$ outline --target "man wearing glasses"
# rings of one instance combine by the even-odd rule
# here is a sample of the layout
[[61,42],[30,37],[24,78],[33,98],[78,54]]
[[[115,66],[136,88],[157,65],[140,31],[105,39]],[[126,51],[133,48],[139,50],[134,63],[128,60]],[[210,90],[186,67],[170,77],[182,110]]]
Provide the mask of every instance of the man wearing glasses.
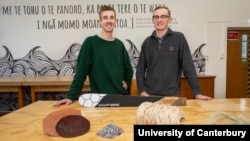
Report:
[[201,92],[200,86],[198,81],[197,74],[195,70],[189,46],[185,37],[182,33],[171,30],[168,26],[172,21],[170,9],[164,6],[160,6],[155,8],[152,19],[155,29],[151,36],[147,37],[144,41],[142,45],[137,67],[136,72],[136,76],[138,88],[141,96],[154,96],[158,95],[163,96],[177,96],[180,92],[181,82],[181,78],[182,72],[187,79],[190,87],[195,98],[205,100],[210,100],[213,98],[203,95]]

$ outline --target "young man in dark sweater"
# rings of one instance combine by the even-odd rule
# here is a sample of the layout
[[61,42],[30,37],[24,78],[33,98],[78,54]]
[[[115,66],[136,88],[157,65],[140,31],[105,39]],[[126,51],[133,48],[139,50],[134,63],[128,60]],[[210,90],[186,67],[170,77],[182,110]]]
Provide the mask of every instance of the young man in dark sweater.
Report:
[[56,102],[53,106],[58,106],[62,104],[71,104],[75,100],[77,100],[82,89],[85,80],[88,75],[91,89],[91,93],[116,94],[128,94],[128,88],[130,85],[133,75],[133,71],[127,51],[123,43],[118,39],[113,37],[113,31],[115,27],[117,21],[116,17],[116,13],[113,7],[103,5],[100,9],[99,14],[99,23],[102,29],[100,34],[92,36],[87,37],[83,43],[78,57],[77,64],[76,72],[68,94],[66,98]]
[[157,95],[166,96],[177,96],[180,92],[181,83],[181,79],[182,71],[188,82],[196,99],[210,100],[212,98],[201,94],[200,86],[197,78],[197,74],[195,70],[190,50],[187,42],[184,35],[182,33],[173,31],[167,26],[171,21],[171,14],[168,8],[163,6],[159,6],[154,10],[152,19],[155,29],[151,36],[147,37],[142,44],[141,51],[136,71],[136,76],[138,88],[141,96]]

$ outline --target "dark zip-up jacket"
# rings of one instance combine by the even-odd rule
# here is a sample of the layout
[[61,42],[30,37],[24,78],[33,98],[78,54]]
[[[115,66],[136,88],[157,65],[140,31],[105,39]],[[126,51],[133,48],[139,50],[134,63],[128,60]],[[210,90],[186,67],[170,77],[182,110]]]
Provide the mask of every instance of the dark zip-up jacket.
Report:
[[193,95],[201,94],[201,91],[193,61],[187,40],[183,34],[179,32],[175,32],[170,29],[169,28],[167,32],[162,38],[160,43],[158,38],[156,36],[156,31],[153,32],[151,36],[147,37],[142,44],[141,51],[136,70],[136,77],[140,93],[144,91],[150,94],[155,95],[159,95],[172,96],[180,94],[181,83],[181,79],[182,71],[186,78],[192,90]]

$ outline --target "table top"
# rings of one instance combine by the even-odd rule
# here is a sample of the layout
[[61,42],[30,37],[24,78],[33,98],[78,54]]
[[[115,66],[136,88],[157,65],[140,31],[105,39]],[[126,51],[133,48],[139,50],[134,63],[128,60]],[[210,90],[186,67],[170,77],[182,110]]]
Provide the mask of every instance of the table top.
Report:
[[[0,77],[0,86],[31,86],[48,85],[70,85],[73,80],[73,76],[28,76],[24,77]],[[210,75],[200,75],[197,77],[202,78],[213,78],[216,76]],[[84,83],[87,85],[89,85],[89,80],[88,77]],[[182,78],[184,78],[183,75]]]
[[[0,77],[0,86],[37,86],[44,85],[42,86],[49,85],[47,86],[54,85],[71,85],[71,84],[73,80],[73,76],[28,76],[26,77],[6,77],[4,78]],[[85,85],[89,85],[88,77],[86,81],[85,80]]]
[[[216,76],[214,75],[207,75],[199,74],[196,76],[200,79],[201,78],[216,78]],[[183,76],[182,74],[181,78],[185,78],[184,74]]]
[[22,82],[24,79],[24,77],[0,77],[0,86],[21,86]]
[[73,79],[73,76],[40,76],[38,77],[25,77],[22,83],[23,86],[27,86],[42,85],[70,85]]
[[[68,108],[72,108],[77,109],[81,111],[82,115],[90,121],[90,130],[85,134],[81,136],[69,139],[72,141],[77,140],[86,140],[90,141],[99,140],[106,140],[98,136],[95,134],[105,126],[112,123],[118,126],[124,130],[124,133],[117,137],[111,140],[128,141],[133,140],[133,125],[136,124],[136,112],[138,107],[107,107],[91,108],[83,107],[76,102],[68,106],[64,105],[57,107],[52,107],[53,101],[38,101],[34,103],[22,108],[15,111],[9,114],[0,117],[0,140],[6,141],[13,140],[25,141],[32,140],[40,141],[49,140],[53,140],[58,141],[63,140],[67,140],[67,138],[59,137],[51,137],[47,135],[43,132],[43,120],[49,113],[63,109]],[[210,117],[216,113],[226,113],[232,116],[243,117],[246,119],[250,119],[250,99],[215,99],[210,101],[194,100],[187,100],[187,106],[178,106],[183,111],[185,120],[183,124],[208,124]],[[233,124],[226,121],[224,121],[228,124]]]

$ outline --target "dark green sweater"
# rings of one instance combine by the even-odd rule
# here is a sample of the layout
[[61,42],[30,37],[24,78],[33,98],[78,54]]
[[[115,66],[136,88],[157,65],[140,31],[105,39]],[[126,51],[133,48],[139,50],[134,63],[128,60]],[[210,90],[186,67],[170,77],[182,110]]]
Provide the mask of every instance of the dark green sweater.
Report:
[[128,91],[122,87],[122,81],[125,80],[129,87],[130,85],[133,74],[133,70],[129,58],[128,53],[123,43],[118,39],[113,40],[115,41],[108,41],[103,39],[96,35],[86,38],[82,45],[80,52],[78,56],[76,72],[67,97],[73,101],[78,99],[79,95],[81,91],[88,74],[90,83],[91,93],[119,94],[128,94]]

